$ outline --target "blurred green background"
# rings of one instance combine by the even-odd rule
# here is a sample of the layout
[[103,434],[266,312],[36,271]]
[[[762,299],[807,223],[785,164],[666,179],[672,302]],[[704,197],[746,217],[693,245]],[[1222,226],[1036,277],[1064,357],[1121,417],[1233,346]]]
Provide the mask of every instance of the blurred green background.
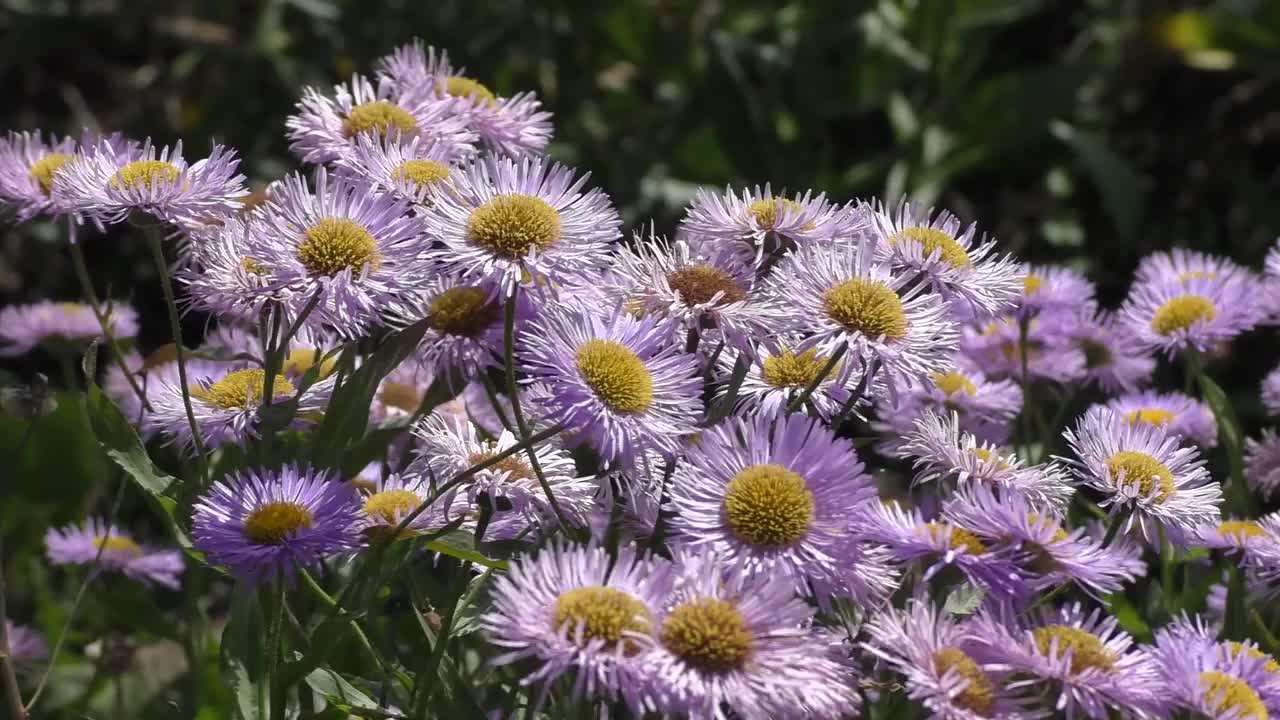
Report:
[[[592,173],[594,182],[609,191],[631,227],[653,219],[660,231],[671,231],[696,185],[772,183],[774,188],[824,190],[835,199],[911,196],[974,220],[1024,259],[1074,263],[1096,279],[1105,302],[1118,303],[1139,257],[1177,244],[1228,255],[1256,267],[1280,229],[1280,77],[1280,2],[1269,0],[1175,3],[1134,0],[909,0],[807,2],[615,0],[453,2],[402,0],[0,0],[0,127],[72,133],[85,126],[186,143],[189,157],[199,157],[215,139],[238,148],[251,179],[263,184],[293,169],[282,126],[303,86],[330,86],[415,36],[445,49],[474,76],[504,94],[534,88],[555,116],[554,157]],[[43,528],[105,504],[92,490],[112,486],[70,402],[38,432],[20,463],[10,462],[22,424],[0,417],[0,509],[15,614],[52,630],[61,612],[47,595],[37,554]],[[0,302],[79,295],[57,228],[39,222],[15,228],[7,218],[0,233]],[[142,312],[144,349],[167,340],[158,282],[141,240],[120,229],[86,245],[99,290],[133,301]],[[1269,330],[1244,340],[1218,370],[1252,430],[1259,423],[1255,385],[1276,358]],[[58,378],[51,358],[37,355],[0,365],[6,382],[26,382],[38,370]],[[204,324],[195,316],[186,328],[194,342]]]

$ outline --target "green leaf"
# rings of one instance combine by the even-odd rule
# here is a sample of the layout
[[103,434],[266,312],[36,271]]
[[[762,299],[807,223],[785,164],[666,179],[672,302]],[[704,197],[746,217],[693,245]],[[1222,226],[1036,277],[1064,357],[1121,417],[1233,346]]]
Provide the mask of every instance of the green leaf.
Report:
[[1239,423],[1233,406],[1223,389],[1206,372],[1200,371],[1197,376],[1203,398],[1212,411],[1216,419],[1221,446],[1227,457],[1230,475],[1230,485],[1227,490],[1229,508],[1242,517],[1248,517],[1252,512],[1252,498],[1245,481],[1243,463],[1243,438]]
[[265,720],[267,703],[263,661],[265,657],[264,639],[266,634],[266,628],[261,611],[252,588],[245,582],[238,582],[233,591],[229,620],[223,631],[220,649],[220,666],[224,681],[233,691],[239,716],[245,720]]
[[1107,596],[1105,601],[1107,607],[1116,618],[1122,628],[1138,639],[1148,643],[1151,639],[1151,630],[1148,624],[1144,621],[1139,612],[1122,592],[1116,592]]
[[476,548],[473,534],[466,531],[456,530],[426,542],[425,547],[429,550],[456,558],[499,570],[506,570],[510,564],[506,561],[489,557]]
[[353,685],[336,672],[326,668],[318,668],[306,676],[305,682],[315,691],[325,696],[328,702],[344,710],[349,711],[355,709],[380,711],[378,703]]

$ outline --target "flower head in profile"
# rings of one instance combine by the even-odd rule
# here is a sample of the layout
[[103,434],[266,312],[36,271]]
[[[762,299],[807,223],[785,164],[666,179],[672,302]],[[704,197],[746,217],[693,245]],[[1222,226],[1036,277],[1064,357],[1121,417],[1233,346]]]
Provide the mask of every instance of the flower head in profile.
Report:
[[1275,429],[1269,428],[1262,431],[1259,437],[1246,439],[1245,448],[1245,476],[1250,487],[1265,499],[1269,499],[1280,490],[1280,438]]
[[[747,363],[747,369],[737,390],[735,412],[742,415],[754,412],[767,416],[778,415],[815,381],[821,379],[806,402],[825,420],[830,420],[844,410],[852,395],[850,377],[855,374],[854,366],[840,359],[823,378],[823,373],[831,359],[830,353],[821,351],[815,342],[788,335],[762,344],[751,354],[734,354],[722,350],[717,363],[717,375],[721,382],[717,389],[717,402],[727,398],[732,382],[733,371],[737,363]],[[849,413],[857,412],[858,407],[847,407]]]
[[568,547],[553,543],[536,554],[513,563],[509,572],[493,580],[490,610],[480,618],[480,626],[499,653],[491,662],[499,666],[526,660],[531,669],[521,674],[520,684],[544,687],[572,672],[575,680],[569,694],[574,698],[622,698],[635,709],[641,706],[643,695],[634,678],[640,659],[654,646],[655,616],[672,591],[671,564],[654,556],[641,560],[630,546],[620,547],[615,559],[602,547]]
[[380,79],[375,83],[356,73],[349,82],[335,86],[331,96],[308,87],[297,104],[297,112],[286,120],[290,149],[306,163],[321,164],[335,161],[353,153],[361,136],[392,137],[407,141],[413,138],[436,144],[452,159],[473,155],[477,136],[467,126],[465,119],[451,115],[445,107],[429,102],[429,98],[403,93],[387,78]]
[[606,460],[628,464],[642,450],[652,449],[669,454],[675,452],[679,438],[692,432],[700,411],[698,357],[681,352],[668,325],[649,317],[638,319],[617,309],[607,315],[568,304],[555,308],[546,308],[534,323],[519,358],[528,374],[545,382],[551,390],[545,405],[549,423],[563,423],[570,432],[578,434]]
[[0,141],[0,202],[15,207],[18,221],[24,222],[43,214],[57,214],[63,210],[53,200],[54,175],[76,157],[77,142],[70,137],[60,139],[51,135],[47,141],[40,132],[11,132]]
[[891,271],[887,263],[875,261],[872,246],[860,244],[853,246],[809,246],[796,251],[781,262],[770,279],[770,289],[776,303],[791,310],[788,319],[789,330],[814,336],[824,352],[837,352],[840,347],[846,347],[845,361],[860,369],[865,376],[874,367],[876,376],[886,385],[891,398],[902,389],[920,385],[935,371],[945,366],[957,340],[957,329],[948,305],[925,285],[910,283],[911,278]]
[[1174,248],[1168,251],[1152,253],[1143,258],[1134,272],[1134,282],[1161,282],[1174,279],[1185,284],[1195,280],[1205,280],[1224,285],[1252,286],[1257,280],[1252,271],[1228,258],[1181,248]]
[[1153,391],[1144,391],[1120,396],[1106,403],[1105,407],[1131,425],[1146,424],[1164,428],[1170,435],[1206,448],[1217,446],[1217,425],[1212,410],[1205,404],[1187,395],[1176,391],[1164,393]]
[[1157,528],[1161,526],[1172,541],[1177,542],[1190,530],[1199,525],[1216,522],[1220,516],[1218,507],[1222,500],[1221,486],[1211,479],[1196,448],[1181,446],[1178,439],[1162,427],[1148,424],[1134,424],[1106,408],[1093,408],[1064,434],[1077,459],[1072,462],[1074,472],[1080,481],[1105,494],[1101,504],[1113,514],[1126,513],[1125,529],[1137,526],[1148,540],[1155,538]]
[[836,240],[846,242],[868,229],[868,220],[863,212],[847,207],[840,207],[828,201],[823,193],[815,195],[810,191],[790,197],[775,194],[767,184],[736,192],[728,186],[722,195],[703,188],[698,190],[680,227],[687,234],[720,242],[759,267],[767,256],[779,255],[799,247]]
[[535,287],[560,284],[570,274],[596,272],[609,261],[606,249],[620,237],[620,220],[607,195],[597,188],[584,191],[587,175],[575,177],[574,170],[539,158],[514,159],[489,156],[453,171],[448,191],[434,194],[432,211],[425,216],[428,234],[441,242],[432,253],[444,273],[455,274],[469,282],[499,284],[507,294],[518,285],[533,283]]
[[[96,339],[104,339],[102,326],[90,305],[77,302],[39,301],[31,304],[6,306],[0,310],[0,356],[16,356],[25,354],[42,345],[78,353],[81,347]],[[138,317],[136,311],[129,305],[109,300],[103,307],[111,336],[117,340],[134,338],[138,331]]]
[[849,592],[857,560],[846,552],[848,546],[840,542],[856,509],[876,496],[874,486],[850,444],[808,417],[797,414],[732,418],[700,434],[697,443],[688,448],[670,483],[672,542],[695,549],[711,549],[720,554],[723,562],[751,572],[771,572],[780,578],[789,578],[797,591],[813,596],[825,606],[831,595]]
[[1251,283],[1231,282],[1196,276],[1183,279],[1177,276],[1153,278],[1135,283],[1120,312],[1126,330],[1146,347],[1170,356],[1189,350],[1208,352],[1252,328],[1260,319],[1259,304],[1255,301]]
[[1233,519],[1225,518],[1216,523],[1203,525],[1196,529],[1197,536],[1196,545],[1209,548],[1238,552],[1243,566],[1258,566],[1265,565],[1268,558],[1280,556],[1280,513],[1272,513],[1266,516],[1255,519]]
[[1181,709],[1212,720],[1263,720],[1280,709],[1280,665],[1251,642],[1218,642],[1203,624],[1180,618],[1156,633],[1152,655],[1163,679],[1166,701],[1173,709]]
[[853,670],[837,637],[813,627],[813,610],[795,595],[785,578],[772,578],[769,572],[752,574],[722,563],[714,553],[678,556],[674,590],[657,609],[653,619],[654,645],[639,658],[637,674],[657,712],[678,714],[697,720],[716,720],[729,716],[752,720],[775,718],[839,718],[858,708],[860,699],[851,680]]
[[356,548],[360,541],[361,519],[353,488],[331,472],[304,466],[286,465],[276,469],[253,468],[235,472],[218,481],[194,504],[192,533],[196,548],[205,553],[211,563],[225,568],[238,576],[258,580],[270,580],[278,577],[291,578],[298,569],[313,566],[324,557]]
[[1022,290],[1018,308],[1019,316],[1062,313],[1075,315],[1094,305],[1095,287],[1082,273],[1070,268],[1059,266],[1033,266],[1025,267]]
[[[359,507],[358,524],[366,540],[374,543],[416,536],[441,530],[466,517],[466,508],[455,502],[453,497],[448,495],[433,499],[432,489],[425,478],[403,476],[395,473],[380,477],[367,484],[360,482],[356,483]],[[407,519],[405,529],[398,535],[394,532]]]
[[1149,382],[1155,368],[1155,360],[1150,350],[1146,348],[1119,324],[1114,314],[1095,310],[1069,323],[1072,340],[1081,352],[1084,360],[1085,381],[1094,384],[1107,393],[1134,392],[1142,385]]
[[175,590],[179,588],[179,578],[184,568],[181,553],[176,550],[167,550],[141,544],[128,533],[107,521],[97,518],[91,518],[80,525],[69,525],[59,529],[50,529],[45,536],[46,555],[50,562],[61,565],[83,565],[121,573],[134,580]]
[[240,198],[248,194],[244,176],[238,172],[239,161],[234,152],[215,144],[207,158],[189,164],[182,154],[182,143],[158,148],[148,140],[141,145],[117,143],[103,138],[95,145],[83,148],[80,155],[64,164],[54,176],[53,201],[69,211],[92,218],[99,224],[113,224],[123,221],[133,212],[141,212],[167,223],[186,223],[224,217],[241,209]]
[[410,214],[408,204],[389,195],[374,193],[366,184],[329,176],[323,168],[316,172],[314,192],[299,173],[286,178],[252,222],[257,240],[252,256],[263,271],[270,274],[272,284],[289,290],[284,300],[288,316],[297,318],[311,302],[316,302],[308,322],[330,326],[345,338],[357,338],[371,328],[385,323],[388,307],[409,297],[432,268],[424,256],[429,245],[421,219]]
[[933,287],[957,307],[962,316],[981,320],[1013,308],[1024,286],[1024,270],[1013,258],[995,254],[995,240],[978,239],[975,223],[965,227],[956,216],[944,210],[937,213],[904,202],[894,210],[879,204],[870,213],[877,240],[877,252],[898,268],[922,274]]
[[49,656],[48,646],[43,637],[35,630],[27,626],[14,623],[7,618],[0,618],[5,624],[5,632],[9,647],[8,657],[20,674],[31,670],[36,666],[44,662]]
[[449,181],[454,164],[460,160],[455,148],[418,137],[405,138],[399,135],[366,134],[357,135],[352,149],[336,161],[337,173],[344,175],[349,174],[405,201],[418,205],[428,204],[430,195]]

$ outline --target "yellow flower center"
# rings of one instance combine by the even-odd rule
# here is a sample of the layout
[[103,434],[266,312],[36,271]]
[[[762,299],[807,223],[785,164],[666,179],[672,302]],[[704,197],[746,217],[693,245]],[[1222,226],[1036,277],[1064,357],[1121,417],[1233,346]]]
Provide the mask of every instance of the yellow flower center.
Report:
[[982,462],[988,464],[994,464],[999,469],[1003,470],[1009,468],[1009,463],[1004,460],[1000,455],[985,447],[975,447],[972,451],[973,456]]
[[142,551],[140,546],[130,538],[118,535],[112,535],[108,536],[99,536],[95,537],[94,542],[95,547],[102,550],[104,553],[109,552],[117,554],[123,554],[135,557],[141,555]]
[[1057,624],[1036,628],[1033,632],[1033,638],[1039,653],[1048,656],[1056,640],[1057,653],[1056,657],[1063,657],[1069,650],[1072,656],[1070,670],[1071,674],[1077,674],[1089,668],[1110,672],[1114,667],[1116,658],[1097,636],[1080,628]]
[[1028,524],[1032,526],[1038,526],[1051,525],[1054,529],[1054,533],[1052,539],[1055,543],[1064,540],[1068,537],[1067,533],[1055,521],[1050,518],[1045,518],[1035,513],[1029,513],[1027,516]]
[[312,527],[314,519],[310,510],[298,503],[289,501],[274,501],[263,504],[252,511],[245,521],[243,534],[253,542],[259,544],[279,544],[300,530]]
[[979,555],[987,552],[987,547],[976,535],[966,529],[955,526],[949,526],[936,522],[925,523],[926,532],[937,532],[941,529],[950,531],[948,542],[950,549],[963,549],[974,555]]
[[647,410],[653,402],[653,378],[643,361],[630,349],[615,340],[592,339],[583,343],[576,352],[576,365],[581,377],[603,403],[612,411],[622,414],[635,414]]
[[416,493],[403,489],[391,489],[378,492],[365,499],[364,508],[368,516],[377,522],[388,523],[397,523],[421,504],[422,500]]
[[1266,707],[1257,692],[1241,679],[1216,671],[1206,671],[1199,674],[1199,680],[1215,714],[1221,716],[1233,713],[1233,717],[1244,719],[1267,720],[1268,714]]
[[994,683],[968,655],[958,648],[949,646],[940,649],[933,654],[935,672],[942,676],[952,670],[967,681],[967,686],[953,699],[957,704],[981,716],[988,716],[995,703],[996,692]]
[[367,266],[376,268],[382,263],[376,239],[364,226],[349,218],[327,217],[318,221],[306,231],[304,240],[299,244],[296,253],[300,262],[312,274],[331,276],[348,269],[357,271]]
[[933,377],[936,387],[942,391],[947,395],[950,396],[962,391],[968,395],[974,395],[976,392],[976,385],[964,375],[958,372],[953,371],[946,373],[933,373]]
[[1280,673],[1280,664],[1272,657],[1258,648],[1253,646],[1246,645],[1238,641],[1226,641],[1230,655],[1238,655],[1243,654],[1250,658],[1257,659],[1266,659],[1264,663],[1264,670],[1269,673]]
[[1217,526],[1216,530],[1219,535],[1223,537],[1256,537],[1265,536],[1266,532],[1257,522],[1241,520],[1232,520],[1223,522]]
[[829,359],[819,355],[815,349],[810,349],[798,354],[788,351],[764,358],[760,372],[764,381],[771,386],[780,389],[805,388],[817,378]]
[[247,273],[260,276],[268,274],[268,267],[258,259],[250,256],[246,256],[241,259],[240,266]]
[[[252,368],[232,372],[207,387],[195,387],[190,390],[191,396],[220,409],[250,409],[255,407],[262,401],[262,392],[265,381],[265,370]],[[295,387],[284,377],[278,375],[272,379],[272,398],[293,396]]]
[[[535,476],[531,467],[517,455],[510,455],[487,468],[491,472],[506,472],[508,481],[521,480],[532,480]],[[481,452],[471,453],[467,460],[473,466],[491,459],[496,453]]]
[[1039,292],[1043,286],[1043,278],[1037,275],[1029,274],[1024,278],[1023,287],[1023,293],[1028,296]]
[[1187,330],[1197,323],[1211,321],[1217,316],[1217,310],[1212,300],[1202,295],[1186,294],[1168,300],[1155,311],[1150,323],[1151,328],[1160,335],[1169,335],[1179,331]]
[[449,176],[449,170],[447,166],[434,161],[423,159],[412,159],[402,162],[393,172],[393,179],[404,182],[411,182],[417,186],[424,187],[445,179]]
[[470,286],[459,286],[444,291],[434,297],[429,304],[427,315],[428,324],[436,331],[451,335],[473,338],[478,336],[497,321],[499,314],[499,307],[484,289]]
[[1150,455],[1135,451],[1124,450],[1116,453],[1105,463],[1115,483],[1138,484],[1140,493],[1144,497],[1151,493],[1153,487],[1158,487],[1157,502],[1163,502],[1175,493],[1176,487],[1172,472],[1163,464]]
[[409,112],[389,101],[379,100],[359,104],[353,107],[344,121],[344,130],[348,137],[368,132],[384,134],[394,130],[404,133],[413,132],[417,127],[417,122]]
[[36,182],[45,195],[51,194],[55,173],[75,156],[67,153],[51,153],[33,162],[28,171],[30,179]]
[[916,226],[905,228],[890,239],[890,243],[895,245],[909,242],[919,244],[926,259],[936,252],[940,252],[940,257],[954,268],[959,269],[969,267],[971,263],[966,250],[950,235],[936,228]]
[[1125,419],[1131,425],[1136,425],[1142,423],[1157,426],[1163,426],[1168,424],[1174,420],[1176,414],[1168,410],[1160,408],[1142,408],[1125,413]]
[[517,193],[497,196],[472,211],[467,223],[467,235],[470,242],[498,256],[513,260],[523,258],[535,249],[544,250],[561,239],[562,227],[559,213],[550,204],[538,197]]
[[1205,279],[1212,280],[1217,278],[1216,273],[1206,271],[1192,270],[1179,273],[1179,280],[1184,284],[1191,280],[1200,279]]
[[743,301],[746,297],[746,292],[728,273],[708,265],[694,265],[674,271],[667,276],[667,280],[672,289],[678,292],[685,305],[690,306],[708,304],[718,293],[722,293],[719,301],[720,305]]
[[602,640],[609,645],[614,645],[624,639],[624,632],[645,633],[651,629],[652,618],[642,601],[628,593],[614,588],[596,585],[574,588],[563,593],[557,598],[552,615],[553,626],[559,630],[566,630],[572,638],[578,627],[582,628],[582,642],[584,646],[591,640]]
[[116,172],[111,181],[111,185],[116,189],[132,190],[140,185],[148,190],[152,189],[155,184],[170,184],[176,182],[181,172],[179,168],[171,163],[157,160],[138,160],[127,164]]
[[324,353],[320,348],[299,347],[292,350],[286,357],[283,363],[283,371],[296,376],[304,374],[319,362],[320,366],[317,377],[319,379],[324,379],[335,371],[337,363],[337,356],[324,359]]
[[784,198],[773,198],[771,199],[763,199],[755,201],[748,206],[747,212],[755,221],[760,228],[767,230],[773,230],[782,216],[786,211],[799,212],[802,208],[797,202]]
[[702,598],[682,603],[665,618],[661,631],[661,642],[669,650],[693,667],[706,672],[724,672],[742,667],[751,651],[752,637],[745,618],[735,605],[724,600],[709,598]]
[[724,504],[727,523],[735,535],[750,544],[769,547],[784,547],[795,543],[806,535],[815,516],[815,504],[813,495],[800,475],[780,465],[774,464],[755,464],[747,467],[737,473],[726,486]]
[[441,90],[450,96],[470,98],[480,100],[487,106],[492,106],[496,100],[494,93],[481,83],[473,79],[462,76],[451,76],[441,82]]
[[905,337],[908,329],[908,322],[901,299],[896,292],[884,284],[873,280],[851,279],[827,290],[823,296],[824,308],[829,317],[849,331],[860,333],[870,338],[884,338],[890,341],[896,341]]
[[1080,347],[1085,357],[1086,365],[1086,369],[1095,369],[1107,366],[1112,363],[1112,354],[1109,348],[1104,344],[1092,339],[1082,339],[1080,342]]
[[422,395],[415,386],[406,383],[388,382],[383,385],[380,395],[381,400],[385,406],[397,408],[408,413],[416,413],[421,403]]

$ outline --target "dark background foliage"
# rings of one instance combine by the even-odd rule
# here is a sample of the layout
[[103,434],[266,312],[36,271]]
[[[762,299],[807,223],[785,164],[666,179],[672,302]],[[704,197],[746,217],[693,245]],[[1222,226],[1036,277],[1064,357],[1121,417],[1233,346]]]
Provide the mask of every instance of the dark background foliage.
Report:
[[[84,126],[185,143],[189,158],[203,155],[213,139],[238,148],[253,182],[262,184],[293,169],[282,126],[303,86],[330,86],[415,36],[447,49],[468,72],[502,93],[534,88],[555,116],[554,158],[591,172],[634,228],[653,219],[659,231],[671,231],[696,185],[772,183],[774,188],[823,190],[836,199],[905,196],[951,209],[1001,240],[1005,249],[1028,259],[1076,264],[1097,281],[1104,301],[1118,304],[1140,256],[1176,244],[1223,254],[1256,267],[1280,228],[1280,83],[1280,4],[1269,0],[1175,3],[1135,0],[900,0],[780,3],[754,0],[596,0],[458,2],[319,0],[0,0],[0,127],[74,133]],[[62,611],[33,592],[43,586],[35,559],[43,526],[80,516],[104,472],[72,403],[65,403],[14,465],[7,454],[17,443],[19,422],[0,417],[6,550],[20,549],[19,609],[52,630]],[[58,228],[39,222],[17,228],[6,218],[0,229],[0,302],[79,296]],[[86,244],[97,284],[140,307],[144,350],[168,339],[158,282],[140,238],[121,228]],[[1274,360],[1274,335],[1268,330],[1245,339],[1217,371],[1253,430],[1259,421],[1256,383]],[[51,360],[36,356],[3,365],[11,380],[26,381]],[[202,325],[193,317],[186,328],[193,342]]]

